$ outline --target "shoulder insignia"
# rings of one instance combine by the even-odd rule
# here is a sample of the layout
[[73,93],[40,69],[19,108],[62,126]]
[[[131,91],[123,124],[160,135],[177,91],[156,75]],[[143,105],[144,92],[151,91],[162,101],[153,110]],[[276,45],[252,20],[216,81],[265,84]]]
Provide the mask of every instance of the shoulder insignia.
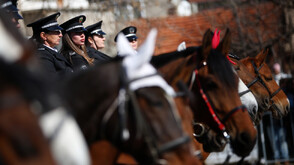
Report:
[[41,51],[45,50],[45,48],[38,48],[37,50]]
[[75,52],[69,52],[69,55],[72,56],[76,54]]

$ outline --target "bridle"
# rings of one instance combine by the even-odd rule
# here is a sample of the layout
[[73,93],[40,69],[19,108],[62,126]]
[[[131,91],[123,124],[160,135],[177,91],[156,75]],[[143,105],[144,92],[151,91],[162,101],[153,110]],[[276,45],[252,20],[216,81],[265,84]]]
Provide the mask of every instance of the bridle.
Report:
[[[274,102],[272,99],[272,98],[281,91],[281,87],[274,92],[272,94],[271,92],[266,84],[263,80],[259,72],[260,70],[264,65],[264,63],[262,63],[257,69],[257,67],[253,60],[252,59],[251,63],[254,69],[254,71],[257,76],[256,78],[249,83],[247,85],[248,89],[249,88],[257,82],[259,81],[264,87],[267,91],[270,97],[270,98],[271,103],[275,103]],[[273,106],[276,104],[271,104],[271,106]]]
[[[159,146],[157,144],[149,123],[145,119],[136,97],[136,91],[129,88],[131,84],[136,81],[155,76],[158,76],[158,73],[148,75],[140,77],[135,79],[129,80],[126,74],[126,69],[121,65],[120,72],[120,76],[121,86],[118,95],[104,115],[102,121],[101,132],[102,138],[105,138],[106,126],[111,117],[117,109],[118,113],[120,126],[119,134],[120,140],[124,142],[128,140],[130,135],[127,126],[127,114],[131,111],[134,113],[136,125],[137,132],[135,136],[137,138],[143,138],[145,141],[152,156],[153,161],[155,162],[159,160],[159,156],[164,153],[190,141],[190,137],[184,134],[180,137]],[[177,124],[180,129],[181,127],[181,122],[178,115],[173,102],[173,98],[166,94],[165,96],[171,108],[173,115],[173,117]],[[131,104],[133,108],[128,108],[128,103],[132,103]]]
[[231,116],[240,110],[244,111],[243,112],[247,109],[246,108],[244,105],[238,106],[234,108],[222,119],[218,116],[215,110],[216,109],[211,102],[209,98],[205,93],[201,85],[198,74],[199,70],[200,69],[205,66],[206,66],[206,62],[203,62],[202,64],[193,71],[190,83],[190,88],[191,90],[195,81],[198,88],[202,98],[204,100],[207,107],[213,119],[217,124],[219,129],[222,133],[223,136],[226,140],[226,142],[229,142],[230,138],[230,136],[227,132],[226,128],[224,124]]

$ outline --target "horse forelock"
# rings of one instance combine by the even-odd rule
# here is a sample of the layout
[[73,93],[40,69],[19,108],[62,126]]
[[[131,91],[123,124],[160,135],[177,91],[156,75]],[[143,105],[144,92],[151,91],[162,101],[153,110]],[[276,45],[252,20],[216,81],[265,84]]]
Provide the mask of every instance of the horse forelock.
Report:
[[233,70],[231,65],[227,58],[219,52],[215,50],[212,50],[210,55],[208,56],[207,61],[208,67],[210,72],[216,76],[222,83],[224,85],[227,87],[237,87],[238,85],[237,77]]

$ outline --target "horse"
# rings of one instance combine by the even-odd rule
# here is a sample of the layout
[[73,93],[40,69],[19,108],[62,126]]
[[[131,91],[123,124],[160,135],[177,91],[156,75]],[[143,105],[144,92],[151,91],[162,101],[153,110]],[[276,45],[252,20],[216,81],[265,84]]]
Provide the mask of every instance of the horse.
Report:
[[[256,130],[255,130],[245,107],[241,103],[238,93],[238,80],[237,76],[234,72],[231,65],[225,57],[226,51],[228,50],[230,38],[230,33],[228,29],[220,45],[212,47],[212,41],[211,31],[207,30],[203,38],[203,42],[202,47],[196,48],[188,48],[184,51],[177,53],[179,57],[167,59],[163,56],[153,60],[153,64],[158,66],[157,68],[169,84],[176,88],[176,83],[180,80],[184,81],[189,87],[194,96],[190,100],[190,106],[193,111],[195,121],[204,123],[209,126],[210,129],[222,135],[227,139],[230,139],[234,152],[241,156],[247,156],[254,146],[256,139]],[[165,60],[171,63],[165,65],[161,63]],[[212,149],[203,147],[206,151],[210,151]]]
[[249,72],[254,76],[254,80],[253,80],[247,84],[248,87],[253,86],[256,82],[260,82],[262,86],[266,89],[266,93],[264,94],[267,94],[269,98],[268,105],[269,103],[269,108],[268,108],[272,113],[274,118],[280,118],[284,116],[289,112],[290,108],[289,100],[288,99],[286,95],[275,81],[273,78],[271,70],[265,61],[268,53],[268,50],[263,49],[257,56],[253,57],[247,57],[240,60],[241,63],[245,65]]
[[[91,150],[93,164],[112,164],[115,162],[119,152],[124,152],[133,156],[139,164],[199,164],[200,162],[194,157],[189,144],[189,137],[183,130],[180,118],[175,107],[175,103],[170,95],[174,94],[173,89],[159,76],[154,68],[149,63],[154,47],[157,30],[152,30],[144,43],[137,53],[132,49],[125,37],[121,33],[118,37],[117,46],[121,55],[127,55],[122,59],[119,58],[115,60],[76,74],[64,84],[64,96],[68,106],[72,111],[84,135]],[[104,160],[104,156],[109,156],[108,160]]]
[[[14,49],[6,49],[0,48],[1,56],[1,111],[3,115],[6,115],[6,119],[1,120],[2,138],[8,142],[2,141],[3,149],[1,153],[1,159],[11,163],[3,164],[24,164],[28,163],[45,164],[90,164],[88,149],[84,139],[79,128],[71,114],[63,108],[61,99],[55,91],[51,88],[52,84],[48,85],[47,78],[43,76],[39,73],[39,66],[34,54],[34,46],[26,40],[10,21],[6,14],[1,9],[0,14],[0,29],[2,45],[5,48],[12,45]],[[13,148],[8,146],[14,141]],[[11,129],[7,129],[8,125]],[[4,144],[6,149],[4,151]]]
[[[283,95],[283,91],[276,85],[275,81],[270,81],[274,79],[273,78],[268,66],[265,62],[267,51],[263,50],[255,57],[253,57],[257,60],[255,61],[248,57],[244,61],[237,56],[232,54],[228,55],[229,59],[232,63],[238,75],[246,84],[250,90],[255,96],[258,102],[259,109],[256,118],[255,125],[258,125],[263,115],[266,111],[270,111],[276,114],[276,118],[282,117],[286,115],[288,110],[287,109],[287,100]],[[215,157],[212,156],[220,157],[217,162],[231,163],[239,159],[236,156],[231,154],[228,146],[223,153],[215,153],[208,158],[209,163],[215,162]],[[282,94],[273,101],[272,99],[279,91]],[[259,70],[264,66],[262,65],[266,65],[264,69],[263,73],[259,73]],[[256,155],[252,154],[251,157],[251,162],[253,158],[256,161]],[[250,64],[253,68],[251,70],[247,69]],[[280,106],[272,105],[276,102],[278,102]],[[233,160],[227,159],[230,157],[236,158]],[[256,67],[256,63],[260,63],[259,64],[259,68]],[[263,61],[263,64],[260,64],[261,63],[256,61]],[[248,159],[250,162],[250,156],[244,160]],[[268,81],[268,84],[267,84],[263,81]],[[225,155],[229,156],[226,158],[223,156]],[[277,100],[281,100],[280,102]],[[264,79],[261,78],[264,77]]]

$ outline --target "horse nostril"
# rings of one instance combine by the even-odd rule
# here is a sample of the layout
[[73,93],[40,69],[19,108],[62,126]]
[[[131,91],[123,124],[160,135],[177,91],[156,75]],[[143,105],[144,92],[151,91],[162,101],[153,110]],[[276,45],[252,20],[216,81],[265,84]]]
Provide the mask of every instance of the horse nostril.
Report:
[[290,105],[288,105],[285,107],[286,113],[287,114],[290,110]]
[[257,113],[257,107],[255,107],[252,109],[252,112],[255,116]]
[[263,101],[265,106],[268,107],[270,102],[269,99],[270,98],[265,98]]

